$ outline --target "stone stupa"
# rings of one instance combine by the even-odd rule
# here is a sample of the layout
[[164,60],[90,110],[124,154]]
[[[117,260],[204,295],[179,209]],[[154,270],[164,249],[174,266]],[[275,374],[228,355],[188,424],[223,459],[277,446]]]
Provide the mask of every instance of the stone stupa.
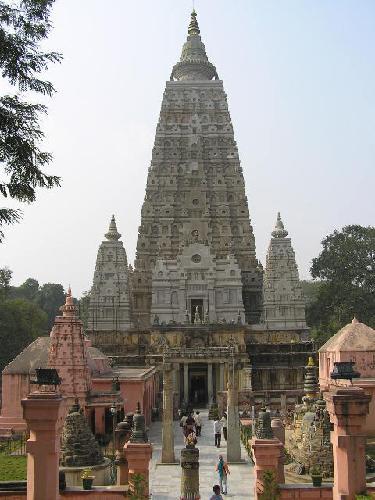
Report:
[[99,446],[93,435],[77,401],[70,410],[65,420],[61,440],[60,465],[60,470],[65,472],[67,486],[72,486],[81,485],[81,475],[84,469],[91,469],[92,473],[95,477],[94,484],[102,485],[109,484],[110,480],[109,467],[110,461],[104,457],[102,451]]
[[324,477],[331,477],[333,473],[333,461],[332,446],[330,440],[330,420],[325,401],[320,398],[319,387],[316,374],[317,368],[311,356],[306,367],[304,386],[305,395],[302,399],[303,403],[295,406],[295,412],[293,422],[290,430],[287,434],[285,446],[295,465],[291,465],[291,469],[300,474],[309,473],[312,466],[318,465],[321,470]]

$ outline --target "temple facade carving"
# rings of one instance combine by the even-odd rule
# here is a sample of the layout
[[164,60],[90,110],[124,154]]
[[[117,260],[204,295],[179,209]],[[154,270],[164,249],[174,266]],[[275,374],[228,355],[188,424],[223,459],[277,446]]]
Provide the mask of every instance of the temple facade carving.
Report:
[[242,299],[242,291],[241,272],[234,256],[230,254],[225,259],[217,259],[211,252],[208,244],[194,242],[182,248],[176,259],[158,259],[152,274],[152,298],[151,315],[154,324],[171,324],[176,323],[185,324],[224,323],[244,323],[244,309]]

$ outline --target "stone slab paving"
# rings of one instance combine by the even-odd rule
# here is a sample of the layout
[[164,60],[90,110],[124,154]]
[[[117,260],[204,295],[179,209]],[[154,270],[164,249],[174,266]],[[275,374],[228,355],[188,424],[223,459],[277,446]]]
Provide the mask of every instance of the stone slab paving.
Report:
[[[156,465],[160,461],[161,451],[161,422],[156,422],[151,425],[148,438],[153,445],[153,455],[150,467],[150,489],[152,493],[152,500],[177,500],[180,496],[180,479],[181,469],[180,465]],[[200,492],[202,500],[208,500],[212,494],[212,486],[218,482],[215,466],[219,454],[226,456],[226,444],[223,438],[220,450],[214,446],[213,421],[208,420],[208,410],[201,411],[203,425],[202,434],[198,442],[198,447],[200,451]],[[254,477],[252,464],[248,461],[246,451],[242,447],[242,456],[245,460],[243,464],[229,465],[230,473],[228,480],[228,495],[222,497],[240,500],[246,500],[253,499]],[[184,446],[182,432],[178,422],[174,422],[175,446],[175,459],[179,461],[181,448]]]

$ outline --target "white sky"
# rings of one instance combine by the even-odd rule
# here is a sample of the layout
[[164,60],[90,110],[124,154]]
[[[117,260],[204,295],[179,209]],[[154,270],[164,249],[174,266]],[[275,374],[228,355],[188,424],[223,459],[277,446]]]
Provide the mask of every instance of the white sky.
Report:
[[[257,255],[263,262],[278,209],[292,239],[301,276],[307,279],[312,258],[319,254],[321,240],[336,228],[351,224],[374,225],[375,71],[373,52],[375,44],[375,1],[315,0],[195,0],[199,24],[208,55],[224,82],[244,173],[251,217],[256,237]],[[62,64],[51,68],[47,74],[59,92],[48,101],[49,113],[43,124],[46,135],[45,148],[53,153],[54,161],[47,171],[62,176],[62,188],[39,192],[37,202],[24,208],[22,223],[6,229],[6,239],[0,247],[0,266],[8,265],[13,271],[13,284],[20,284],[29,276],[41,282],[71,283],[74,295],[90,289],[98,247],[108,226],[111,214],[115,213],[130,263],[134,258],[141,209],[163,90],[185,40],[191,7],[190,0],[106,0],[57,0],[53,10],[54,27],[47,45],[65,55]]]

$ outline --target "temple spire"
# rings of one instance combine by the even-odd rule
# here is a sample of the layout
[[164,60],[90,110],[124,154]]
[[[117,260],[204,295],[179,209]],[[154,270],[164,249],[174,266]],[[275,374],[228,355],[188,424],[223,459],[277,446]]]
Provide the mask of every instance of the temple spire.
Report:
[[63,317],[66,317],[75,318],[76,316],[77,307],[74,304],[74,300],[72,294],[70,284],[66,295],[66,301],[64,305],[60,307],[60,311],[63,313]]
[[200,33],[200,31],[197,19],[197,14],[194,8],[191,14],[191,16],[190,23],[188,29],[188,35],[199,35]]
[[115,217],[113,214],[111,220],[108,231],[105,235],[105,236],[107,239],[108,240],[114,240],[116,241],[120,239],[121,235],[117,230],[116,221],[115,222]]
[[280,212],[278,212],[277,216],[277,220],[275,226],[275,227],[271,234],[273,238],[284,238],[288,236],[288,232],[289,231],[285,230],[284,225],[281,219]]
[[215,66],[209,62],[204,45],[201,39],[199,26],[198,24],[196,11],[193,8],[188,29],[188,36],[182,50],[180,60],[173,68],[171,76],[171,80],[194,80],[203,81],[207,80],[218,79],[218,77]]

